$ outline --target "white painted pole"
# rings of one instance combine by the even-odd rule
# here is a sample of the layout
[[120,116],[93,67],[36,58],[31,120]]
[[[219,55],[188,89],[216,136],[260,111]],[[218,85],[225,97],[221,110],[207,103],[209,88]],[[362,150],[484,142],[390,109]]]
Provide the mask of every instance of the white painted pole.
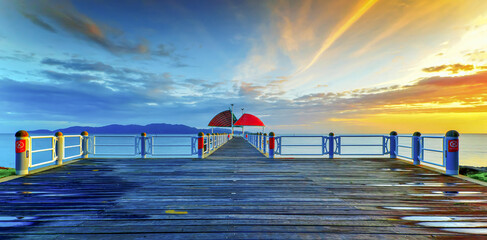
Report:
[[234,104],[231,104],[231,122],[232,132],[232,136],[234,133],[234,129],[233,114],[233,108]]
[[65,153],[64,152],[65,143],[64,142],[64,137],[62,133],[63,132],[56,132],[55,135],[57,139],[56,148],[56,153],[57,157],[56,164],[58,165],[62,165]]

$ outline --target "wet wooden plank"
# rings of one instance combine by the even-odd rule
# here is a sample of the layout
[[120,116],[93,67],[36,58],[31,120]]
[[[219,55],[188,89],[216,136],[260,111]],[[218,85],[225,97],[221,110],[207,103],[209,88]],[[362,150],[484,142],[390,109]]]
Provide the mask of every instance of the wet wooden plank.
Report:
[[471,233],[487,234],[487,188],[458,178],[443,175],[396,160],[381,159],[268,159],[242,139],[234,139],[205,159],[89,159],[44,172],[6,182],[0,184],[0,238],[47,239],[71,238],[75,239],[98,238],[108,239],[133,238],[182,239],[194,238],[203,239],[311,239],[330,238],[353,239],[424,239],[433,236],[439,238],[472,238]]

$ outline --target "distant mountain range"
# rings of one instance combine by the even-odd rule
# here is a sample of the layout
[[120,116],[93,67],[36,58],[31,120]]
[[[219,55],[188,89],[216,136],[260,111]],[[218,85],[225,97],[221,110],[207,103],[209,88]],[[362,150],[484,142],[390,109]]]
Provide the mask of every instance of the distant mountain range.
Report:
[[[75,126],[61,129],[51,130],[44,129],[27,131],[30,133],[41,134],[53,134],[59,131],[65,134],[79,134],[83,131],[86,131],[90,134],[139,134],[143,132],[150,134],[196,134],[200,132],[211,133],[211,129],[200,129],[180,124],[153,123],[145,126],[139,125],[122,125],[114,124],[100,127],[80,126]],[[215,128],[213,132],[216,133],[230,133],[232,129]]]

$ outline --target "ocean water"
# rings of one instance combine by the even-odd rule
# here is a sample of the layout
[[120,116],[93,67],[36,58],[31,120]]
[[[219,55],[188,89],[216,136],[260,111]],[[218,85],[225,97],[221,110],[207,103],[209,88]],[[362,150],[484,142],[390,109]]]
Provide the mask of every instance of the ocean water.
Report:
[[[97,153],[96,157],[140,157],[135,153],[136,149],[135,135],[117,135],[117,137],[111,137],[104,135],[96,135],[95,141],[97,146],[94,150],[92,147],[89,151]],[[460,137],[460,165],[464,165],[482,167],[487,167],[487,134],[462,134]],[[158,135],[153,140],[153,157],[166,157],[170,155],[176,157],[191,157],[191,138],[197,135]],[[322,137],[310,137],[303,138],[282,138],[282,153],[286,156],[293,156],[293,154],[314,153],[321,153],[321,146],[313,146],[300,147],[284,145],[321,145]],[[14,134],[0,134],[0,166],[7,167],[15,167],[15,152],[14,145],[15,139]],[[342,154],[355,154],[359,153],[378,154],[382,153],[382,147],[375,146],[369,147],[347,146],[342,146]],[[356,145],[361,144],[382,145],[382,139],[375,137],[373,138],[342,138],[342,145]],[[32,160],[33,164],[48,161],[52,158],[52,151],[37,153],[32,154]],[[33,150],[51,148],[51,139],[35,139],[32,146]],[[425,147],[433,149],[442,149],[442,143],[441,139],[425,139]],[[441,163],[441,153],[425,152],[425,159],[432,162]],[[79,146],[66,149],[65,153],[66,157],[73,156],[79,154]],[[74,146],[79,145],[79,138],[66,138],[65,143],[66,146]],[[410,146],[411,138],[407,137],[399,137],[399,144],[405,146]],[[403,147],[399,147],[399,154],[404,156],[411,157],[410,149]],[[349,157],[345,155],[337,157]]]

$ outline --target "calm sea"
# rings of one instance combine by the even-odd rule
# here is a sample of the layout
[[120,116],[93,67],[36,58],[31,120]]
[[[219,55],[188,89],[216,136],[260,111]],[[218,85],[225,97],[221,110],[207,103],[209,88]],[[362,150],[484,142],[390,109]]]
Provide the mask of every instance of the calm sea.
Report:
[[[460,165],[464,165],[482,167],[487,167],[487,134],[462,134],[460,137]],[[158,154],[176,154],[176,157],[191,157],[190,152],[191,138],[187,136],[177,137],[166,137],[162,136],[154,139],[154,152],[156,158]],[[104,154],[120,157],[135,157],[134,140],[134,136],[124,137],[113,137],[109,138],[99,135],[97,139],[97,144],[116,145],[126,145],[117,147],[97,147],[96,151],[101,158]],[[15,154],[14,143],[15,139],[14,134],[0,134],[0,166],[7,167],[15,167]],[[317,138],[290,139],[283,139],[283,144],[320,144],[321,139]],[[321,151],[319,147],[299,148],[283,148],[283,153],[294,153],[303,153],[317,151]],[[33,164],[49,160],[52,156],[50,151],[40,153],[33,154]],[[33,143],[33,149],[41,149],[50,148],[50,139],[39,139]],[[342,147],[342,153],[351,153],[364,152],[365,150],[358,147]],[[430,139],[424,143],[427,148],[430,141],[434,144],[429,148],[437,149],[442,147],[440,142],[434,143],[435,139]],[[66,146],[79,144],[79,139],[73,138],[66,138]],[[79,148],[71,148],[66,150],[66,156],[71,156],[79,153]],[[410,138],[400,138],[399,144],[409,145]],[[408,149],[400,149],[399,153],[410,157]],[[368,144],[381,144],[380,139],[376,139]],[[342,144],[347,144],[346,140],[342,139]],[[359,142],[351,142],[348,144],[354,144]],[[357,140],[363,143],[364,139]],[[377,148],[379,152],[381,148]]]

